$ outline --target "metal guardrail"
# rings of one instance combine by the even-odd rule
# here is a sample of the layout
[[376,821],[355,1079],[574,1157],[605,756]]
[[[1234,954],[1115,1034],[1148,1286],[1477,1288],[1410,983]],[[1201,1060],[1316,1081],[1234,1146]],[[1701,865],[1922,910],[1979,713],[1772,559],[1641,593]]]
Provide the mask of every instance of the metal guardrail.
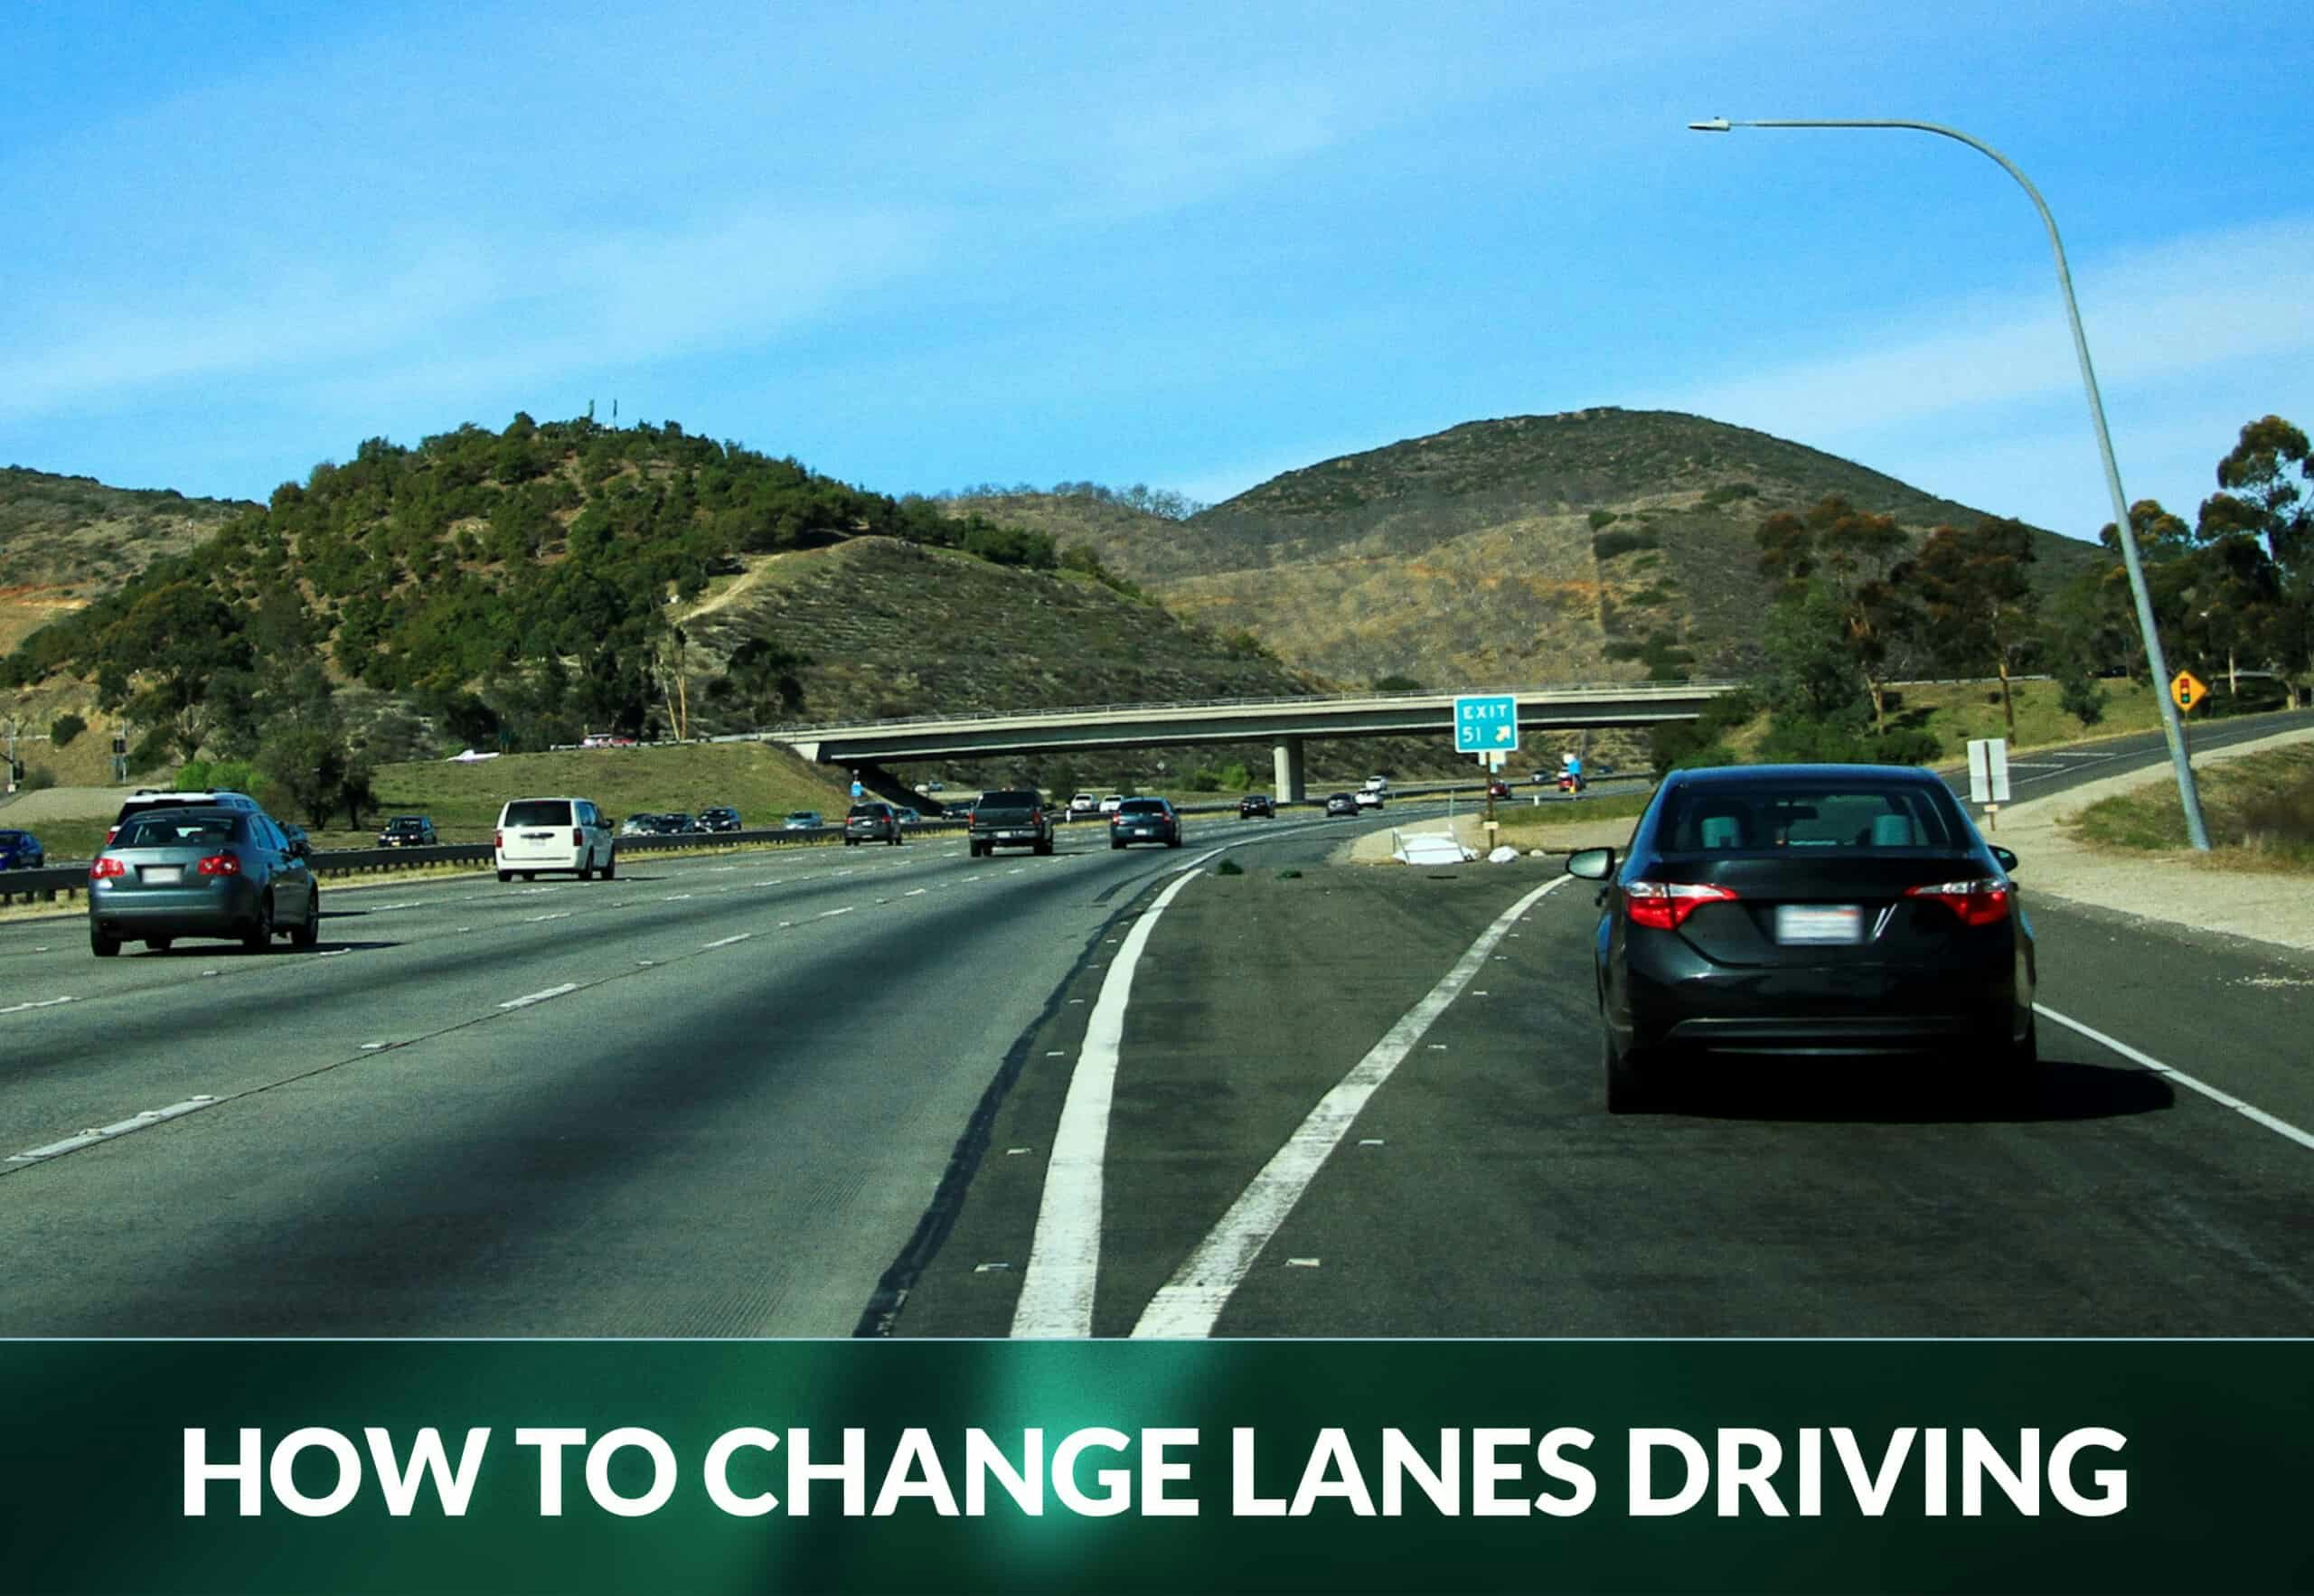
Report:
[[[318,876],[353,876],[435,865],[488,864],[495,858],[492,845],[475,843],[416,847],[320,850],[312,856],[310,866]],[[730,847],[774,848],[842,840],[844,827],[839,824],[796,830],[758,830],[615,839],[613,857],[622,859],[642,854],[686,852]],[[79,861],[43,868],[0,872],[0,907],[22,901],[69,901],[86,890],[91,861]],[[934,835],[963,830],[963,821],[940,820],[908,823],[908,835]]]

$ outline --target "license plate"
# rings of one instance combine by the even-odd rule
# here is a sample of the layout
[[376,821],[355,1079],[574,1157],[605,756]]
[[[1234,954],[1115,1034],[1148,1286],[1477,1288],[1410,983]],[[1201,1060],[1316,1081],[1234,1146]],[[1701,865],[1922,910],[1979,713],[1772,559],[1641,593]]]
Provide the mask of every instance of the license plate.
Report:
[[153,866],[141,868],[140,879],[143,883],[156,885],[172,885],[180,884],[182,880],[182,868],[175,866]]
[[1856,906],[1784,906],[1778,907],[1776,918],[1776,940],[1782,944],[1853,944],[1861,940],[1861,910]]
[[542,841],[550,840],[556,833],[550,831],[527,831],[521,834],[524,840]]
[[1033,837],[1034,833],[1027,831],[1009,831],[1001,834],[1007,840],[1015,840],[1025,839]]

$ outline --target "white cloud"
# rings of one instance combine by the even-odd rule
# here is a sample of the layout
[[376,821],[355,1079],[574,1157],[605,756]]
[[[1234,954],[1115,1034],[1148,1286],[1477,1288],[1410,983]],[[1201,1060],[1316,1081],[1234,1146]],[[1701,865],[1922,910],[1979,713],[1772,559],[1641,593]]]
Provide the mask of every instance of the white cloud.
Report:
[[[1651,401],[1829,446],[1857,432],[2080,390],[2078,370],[2055,284],[2031,292],[1938,305],[1899,324],[1851,327],[1813,355],[1759,375],[1713,382],[1655,396]],[[2314,346],[2314,220],[2300,218],[2188,237],[2074,268],[2084,322],[2102,387],[2111,390],[2156,383],[2234,360]]]
[[260,378],[322,398],[461,392],[511,383],[522,388],[577,371],[634,363],[760,340],[822,314],[849,295],[915,268],[929,258],[935,224],[898,213],[741,211],[701,219],[670,232],[598,231],[507,241],[470,235],[424,244],[397,262],[350,258],[325,264],[240,262],[230,280],[183,286],[169,296],[85,326],[52,313],[37,319],[60,334],[0,360],[0,418],[31,417],[78,407],[112,407],[141,394]]

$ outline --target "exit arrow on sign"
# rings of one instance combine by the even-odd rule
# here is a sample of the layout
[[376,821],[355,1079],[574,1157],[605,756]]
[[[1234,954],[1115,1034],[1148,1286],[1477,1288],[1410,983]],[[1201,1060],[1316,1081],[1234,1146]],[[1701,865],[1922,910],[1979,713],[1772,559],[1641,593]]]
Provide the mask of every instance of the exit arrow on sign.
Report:
[[1515,741],[1515,728],[1510,726],[1500,726],[1495,728],[1494,741],[1498,744],[1510,744]]

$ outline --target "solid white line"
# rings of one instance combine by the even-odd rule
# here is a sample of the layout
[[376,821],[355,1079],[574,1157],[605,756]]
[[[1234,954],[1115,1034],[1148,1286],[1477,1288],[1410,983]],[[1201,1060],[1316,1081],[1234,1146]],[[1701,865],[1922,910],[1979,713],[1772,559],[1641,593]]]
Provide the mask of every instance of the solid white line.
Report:
[[727,946],[750,939],[754,933],[741,933],[702,944],[701,952]]
[[571,981],[498,1004],[499,1009],[510,1010],[526,1007],[569,993],[579,989],[577,983]]
[[0,1008],[0,1015],[7,1015],[34,1009],[54,1007],[75,1000],[73,997],[68,995],[42,1000],[21,1002],[7,1008]]
[[202,1095],[159,1110],[146,1111],[128,1119],[100,1128],[83,1131],[76,1136],[9,1157],[9,1164],[24,1164],[42,1161],[101,1143],[214,1105],[221,1099],[208,1095]]
[[1132,927],[1103,981],[1070,1081],[1053,1141],[1036,1227],[1010,1333],[1014,1338],[1085,1338],[1090,1335],[1101,1241],[1104,1163],[1108,1122],[1124,1020],[1135,967],[1164,908],[1197,877],[1184,872],[1164,889]]
[[1209,1335],[1218,1315],[1366,1104],[1433,1024],[1476,975],[1500,940],[1538,899],[1575,878],[1562,875],[1531,890],[1497,918],[1429,993],[1394,1025],[1379,1042],[1330,1090],[1143,1312],[1131,1332],[1133,1337],[1200,1338]]
[[2314,1134],[2162,1062],[2115,1038],[2037,1002],[2034,1011],[2087,1037],[2153,1073],[2177,1082],[2235,1112],[2302,1146],[2314,1150]]

